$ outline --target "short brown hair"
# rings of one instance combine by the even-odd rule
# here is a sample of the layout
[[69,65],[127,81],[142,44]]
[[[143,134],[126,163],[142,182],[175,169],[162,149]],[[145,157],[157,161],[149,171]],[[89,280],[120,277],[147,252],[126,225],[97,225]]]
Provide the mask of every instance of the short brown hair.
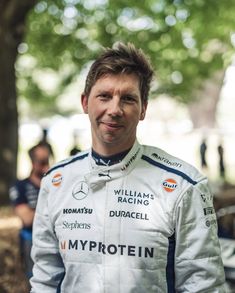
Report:
[[98,79],[107,74],[116,74],[125,73],[129,74],[133,73],[137,75],[139,79],[141,98],[143,102],[148,101],[148,95],[150,88],[150,84],[152,80],[153,74],[153,70],[148,59],[145,55],[141,49],[137,49],[133,44],[129,43],[126,45],[122,43],[117,43],[111,48],[105,48],[104,52],[99,56],[93,64],[92,64],[87,76],[85,85],[84,94],[88,97],[92,88]]
[[50,152],[47,146],[44,144],[40,142],[39,143],[35,145],[28,150],[28,154],[32,162],[35,160],[35,155],[36,149],[40,148],[44,148],[48,150],[48,157],[50,153]]

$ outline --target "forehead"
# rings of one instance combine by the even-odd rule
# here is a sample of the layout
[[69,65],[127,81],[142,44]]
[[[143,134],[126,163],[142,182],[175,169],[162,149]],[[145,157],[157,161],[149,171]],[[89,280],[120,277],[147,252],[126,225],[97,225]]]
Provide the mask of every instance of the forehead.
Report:
[[92,89],[97,90],[101,89],[106,90],[120,89],[126,91],[137,91],[139,92],[140,85],[139,78],[136,74],[133,73],[129,74],[126,73],[114,74],[109,73],[109,74],[102,75],[95,83],[92,88]]
[[37,147],[34,152],[34,157],[40,158],[43,157],[49,157],[49,151],[47,147]]

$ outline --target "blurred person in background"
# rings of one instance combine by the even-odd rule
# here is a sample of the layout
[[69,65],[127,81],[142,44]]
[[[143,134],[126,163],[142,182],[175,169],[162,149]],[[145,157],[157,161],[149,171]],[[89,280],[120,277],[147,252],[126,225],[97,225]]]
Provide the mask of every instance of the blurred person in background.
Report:
[[69,155],[71,156],[75,155],[79,152],[81,151],[81,150],[78,143],[78,135],[76,131],[74,131],[73,134],[73,146],[71,150],[70,151]]
[[219,163],[219,172],[220,176],[224,181],[225,179],[225,171],[224,156],[224,149],[222,141],[220,141],[217,148],[219,160],[218,159]]
[[206,139],[204,138],[203,138],[200,145],[200,152],[201,168],[203,169],[207,169],[208,165],[207,166],[207,161],[206,157],[207,149]]
[[84,112],[88,115],[91,123],[92,147],[53,166],[43,179],[36,211],[33,229],[33,244],[32,255],[34,262],[33,275],[31,279],[32,293],[51,292],[67,292],[71,293],[84,292],[130,293],[157,292],[202,292],[225,293],[224,272],[217,232],[217,223],[213,205],[213,198],[209,190],[207,178],[192,166],[156,147],[139,144],[136,136],[137,126],[140,120],[144,120],[148,103],[148,96],[153,73],[150,63],[142,51],[130,44],[126,45],[120,43],[112,48],[108,48],[98,57],[89,70],[81,100]]
[[47,128],[43,128],[42,131],[42,137],[39,141],[38,144],[43,145],[44,145],[48,148],[50,155],[50,157],[54,160],[55,158],[53,148],[49,141],[48,140],[48,130]]
[[30,255],[32,244],[32,226],[41,182],[42,177],[49,168],[49,164],[50,152],[47,146],[39,143],[31,148],[28,152],[31,162],[32,166],[29,177],[22,180],[16,180],[9,190],[9,194],[12,205],[13,205],[15,214],[19,217],[22,222],[22,228],[20,231],[20,250],[22,262],[26,275],[29,279],[32,275],[32,268],[33,264]]

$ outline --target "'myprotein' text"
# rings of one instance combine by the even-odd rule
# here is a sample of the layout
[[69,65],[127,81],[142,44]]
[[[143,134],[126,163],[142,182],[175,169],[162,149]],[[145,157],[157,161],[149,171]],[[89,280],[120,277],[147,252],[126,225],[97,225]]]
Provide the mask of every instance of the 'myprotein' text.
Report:
[[115,255],[115,254],[131,256],[136,257],[153,258],[154,256],[154,248],[150,247],[144,247],[132,245],[118,244],[105,244],[101,242],[92,241],[84,240],[70,240],[66,241],[62,241],[60,242],[60,246],[61,250],[72,250],[83,251],[99,253],[106,255]]

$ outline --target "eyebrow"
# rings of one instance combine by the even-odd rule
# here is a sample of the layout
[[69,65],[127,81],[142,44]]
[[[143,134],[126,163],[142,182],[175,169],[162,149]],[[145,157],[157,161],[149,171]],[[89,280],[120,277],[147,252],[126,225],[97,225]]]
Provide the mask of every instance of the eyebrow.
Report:
[[[135,97],[138,97],[139,96],[137,92],[136,94],[136,90],[133,88],[129,88],[125,89],[121,91],[121,95],[131,95]],[[98,89],[97,92],[97,94],[101,94],[100,93],[104,94],[108,94],[112,93],[112,90],[110,89]]]

